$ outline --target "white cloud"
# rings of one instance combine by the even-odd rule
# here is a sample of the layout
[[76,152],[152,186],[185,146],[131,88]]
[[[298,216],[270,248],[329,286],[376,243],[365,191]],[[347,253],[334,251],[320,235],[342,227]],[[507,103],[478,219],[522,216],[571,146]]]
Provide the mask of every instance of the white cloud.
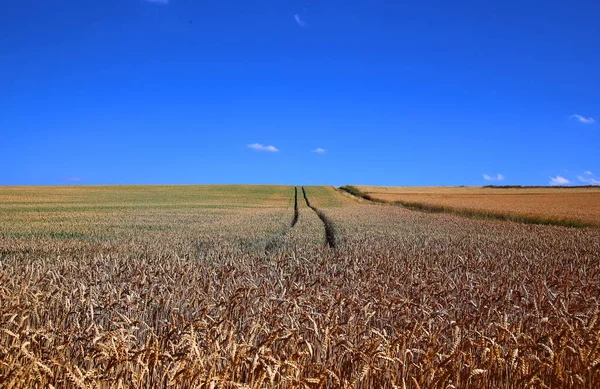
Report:
[[551,180],[550,180],[549,184],[552,185],[566,185],[571,183],[570,180],[567,179],[561,176],[557,175],[556,177],[550,177]]
[[158,4],[169,4],[169,0],[144,0],[147,2]]
[[255,144],[249,144],[248,147],[259,151],[277,152],[280,150],[275,147],[271,145],[266,146],[258,143],[253,143]]
[[600,180],[597,179],[593,177],[591,177],[577,176],[577,177],[581,182],[586,184],[589,185],[600,185]]
[[317,148],[312,151],[315,153],[323,154],[327,151],[325,149],[321,148]]
[[491,176],[487,174],[483,174],[483,178],[488,181],[503,181],[504,179],[504,175],[499,173],[495,176]]
[[302,20],[299,14],[295,14],[294,17],[294,18],[296,22],[300,27],[304,27],[306,26],[306,22]]
[[66,182],[78,182],[82,181],[81,178],[77,177],[61,177],[60,180]]
[[582,123],[587,124],[591,124],[595,123],[595,120],[591,117],[587,117],[587,118],[581,115],[575,114],[574,114],[570,116],[570,118],[575,119]]
[[579,175],[577,177],[579,181],[588,185],[600,185],[600,180],[598,180],[592,172],[588,170],[589,171],[585,171],[583,176]]

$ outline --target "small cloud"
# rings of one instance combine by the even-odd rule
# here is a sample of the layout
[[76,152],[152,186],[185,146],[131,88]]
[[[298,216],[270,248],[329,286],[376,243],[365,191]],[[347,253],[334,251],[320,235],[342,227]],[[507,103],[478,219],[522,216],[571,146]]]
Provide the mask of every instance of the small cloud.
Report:
[[66,182],[78,182],[82,181],[81,178],[77,177],[61,177],[60,180]]
[[304,27],[306,26],[306,22],[303,20],[301,18],[299,14],[295,14],[294,17],[294,18],[296,22],[300,27]]
[[323,154],[327,151],[326,150],[322,148],[317,148],[311,151],[315,153]]
[[549,184],[552,185],[566,185],[571,183],[570,180],[567,179],[561,176],[557,175],[556,177],[550,177],[551,180],[550,180]]
[[166,5],[169,4],[169,0],[144,0],[147,2],[158,4],[162,4]]
[[255,144],[249,144],[248,147],[249,148],[260,151],[277,152],[280,150],[271,145],[266,146],[258,143],[253,143]]
[[591,117],[587,117],[587,118],[581,115],[575,114],[574,114],[570,116],[570,118],[575,119],[582,123],[587,124],[591,124],[595,123],[595,120]]
[[491,176],[487,174],[483,174],[483,178],[488,181],[503,181],[504,179],[504,175],[502,174],[498,174],[495,176]]
[[577,177],[581,182],[586,184],[589,185],[600,185],[600,180],[597,179],[593,177],[589,177],[577,176]]
[[592,172],[588,170],[584,172],[584,176],[577,176],[577,177],[579,181],[588,185],[600,185],[600,180],[598,180]]

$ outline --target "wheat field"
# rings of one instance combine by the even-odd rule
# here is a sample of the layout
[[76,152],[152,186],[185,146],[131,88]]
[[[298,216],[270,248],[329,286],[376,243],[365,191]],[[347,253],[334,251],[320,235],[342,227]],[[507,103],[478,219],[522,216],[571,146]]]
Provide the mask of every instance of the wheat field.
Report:
[[578,187],[574,188],[556,187],[509,188],[495,187],[388,187],[360,186],[356,189],[375,200],[392,203],[398,202],[408,206],[412,205],[437,208],[443,211],[473,212],[482,216],[511,216],[518,220],[534,222],[555,223],[569,223],[593,226],[600,226],[600,187]]
[[424,213],[399,207],[359,202],[329,187],[253,186],[134,186],[110,187],[0,188],[0,387],[7,388],[577,388],[594,388],[600,386],[600,230],[470,219],[453,215]]

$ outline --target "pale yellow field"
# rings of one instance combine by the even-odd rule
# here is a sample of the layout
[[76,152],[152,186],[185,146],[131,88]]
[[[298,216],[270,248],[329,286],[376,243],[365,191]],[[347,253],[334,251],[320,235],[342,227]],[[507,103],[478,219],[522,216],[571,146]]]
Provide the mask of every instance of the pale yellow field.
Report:
[[428,205],[460,210],[469,210],[492,214],[509,214],[527,217],[533,219],[565,221],[573,220],[592,225],[600,225],[600,188],[505,188],[461,187],[394,187],[358,186],[359,190],[374,199],[389,202],[397,202]]
[[380,389],[600,388],[600,229],[524,224],[412,211],[406,208],[356,200],[331,187],[237,186],[0,188],[0,388],[113,388]]

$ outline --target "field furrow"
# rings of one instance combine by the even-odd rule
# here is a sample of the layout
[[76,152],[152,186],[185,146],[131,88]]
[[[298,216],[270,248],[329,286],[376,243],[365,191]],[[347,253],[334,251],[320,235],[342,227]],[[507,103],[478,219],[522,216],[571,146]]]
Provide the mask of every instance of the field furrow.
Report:
[[298,196],[298,188],[296,187],[294,187],[294,216],[291,225],[291,227],[294,227],[298,221],[299,215]]
[[313,210],[322,222],[325,230],[325,241],[327,246],[331,248],[335,249],[336,245],[335,232],[333,225],[327,217],[324,212],[320,210],[311,204],[308,198],[306,191],[304,187],[302,187],[302,190],[305,202],[308,207]]

